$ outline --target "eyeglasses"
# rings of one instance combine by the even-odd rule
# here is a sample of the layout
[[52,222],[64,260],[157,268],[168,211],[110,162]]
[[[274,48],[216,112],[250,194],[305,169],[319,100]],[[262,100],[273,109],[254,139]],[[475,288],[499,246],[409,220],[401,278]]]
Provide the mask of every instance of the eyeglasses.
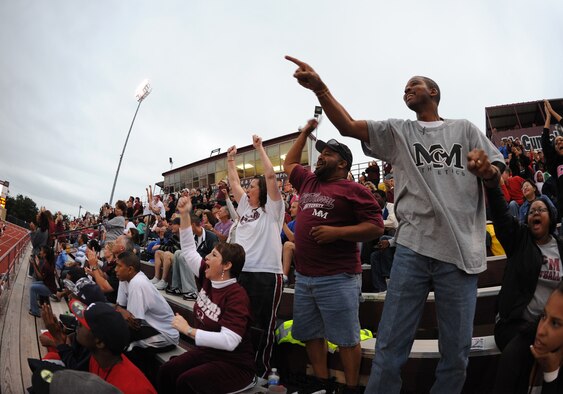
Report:
[[531,215],[539,214],[543,213],[548,212],[548,209],[546,208],[533,208],[531,209],[530,209],[528,214]]

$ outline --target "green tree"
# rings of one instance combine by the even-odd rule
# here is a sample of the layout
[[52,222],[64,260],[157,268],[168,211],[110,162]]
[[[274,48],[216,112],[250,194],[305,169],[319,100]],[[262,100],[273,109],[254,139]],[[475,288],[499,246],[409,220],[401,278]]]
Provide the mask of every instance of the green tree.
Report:
[[21,220],[28,222],[35,221],[38,210],[36,203],[29,197],[18,194],[15,198],[8,196],[6,200],[6,206],[7,214],[15,217]]

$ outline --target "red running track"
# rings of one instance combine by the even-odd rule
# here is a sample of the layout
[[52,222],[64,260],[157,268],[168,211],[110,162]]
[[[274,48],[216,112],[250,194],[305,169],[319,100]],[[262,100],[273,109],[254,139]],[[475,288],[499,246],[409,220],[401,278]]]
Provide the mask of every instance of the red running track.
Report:
[[7,256],[8,251],[22,239],[26,237],[30,232],[26,229],[22,228],[11,223],[5,222],[7,226],[5,231],[1,237],[0,235],[0,274],[4,272],[8,269],[8,264],[9,264]]

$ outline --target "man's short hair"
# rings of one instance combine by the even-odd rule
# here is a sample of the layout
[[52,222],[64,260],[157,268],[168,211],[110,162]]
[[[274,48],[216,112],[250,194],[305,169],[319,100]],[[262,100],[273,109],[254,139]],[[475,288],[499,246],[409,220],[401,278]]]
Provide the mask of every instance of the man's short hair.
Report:
[[198,227],[202,226],[201,225],[201,217],[192,212],[191,214],[190,212],[190,217],[192,224],[196,225]]
[[141,265],[140,260],[135,253],[127,251],[126,251],[124,252],[123,252],[118,255],[118,259],[120,262],[128,267],[133,267],[133,268],[135,272],[139,272],[141,268]]
[[83,244],[87,244],[88,242],[88,238],[87,234],[83,233],[80,236],[80,238]]
[[433,96],[433,99],[436,103],[438,105],[440,101],[441,96],[441,92],[439,87],[437,83],[433,80],[432,79],[427,77],[421,76],[421,77],[429,88],[438,90],[436,96]]
[[128,237],[124,235],[122,237],[120,236],[122,240],[122,243],[124,248],[124,252],[133,252],[134,248],[134,244],[132,240]]
[[219,242],[215,247],[222,257],[222,263],[231,262],[232,266],[230,270],[230,274],[231,278],[238,278],[238,277],[244,266],[245,258],[245,252],[244,248],[240,245],[235,243],[232,244],[224,242]]

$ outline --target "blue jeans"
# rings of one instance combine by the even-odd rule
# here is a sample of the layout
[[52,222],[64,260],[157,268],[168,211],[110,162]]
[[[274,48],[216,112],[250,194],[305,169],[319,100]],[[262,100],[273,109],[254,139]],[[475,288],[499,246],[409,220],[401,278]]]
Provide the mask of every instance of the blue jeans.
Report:
[[399,393],[402,385],[400,374],[401,368],[407,361],[431,285],[434,286],[436,309],[439,333],[439,346],[441,357],[436,369],[436,379],[430,393],[459,393],[463,388],[471,343],[477,292],[477,276],[465,273],[452,264],[447,263],[421,255],[401,245],[397,245],[382,316],[378,331],[374,358],[370,377],[365,393]]
[[[390,278],[390,273],[393,261],[393,257],[395,252],[395,247],[388,247],[384,249],[377,249],[371,253],[370,260],[371,265],[372,283],[376,292],[382,292],[387,290],[386,278]],[[394,237],[383,235],[379,240],[388,240]]]
[[38,296],[49,296],[51,293],[50,289],[41,281],[33,281],[30,287],[30,309],[33,315],[39,316],[41,312],[38,305]]

